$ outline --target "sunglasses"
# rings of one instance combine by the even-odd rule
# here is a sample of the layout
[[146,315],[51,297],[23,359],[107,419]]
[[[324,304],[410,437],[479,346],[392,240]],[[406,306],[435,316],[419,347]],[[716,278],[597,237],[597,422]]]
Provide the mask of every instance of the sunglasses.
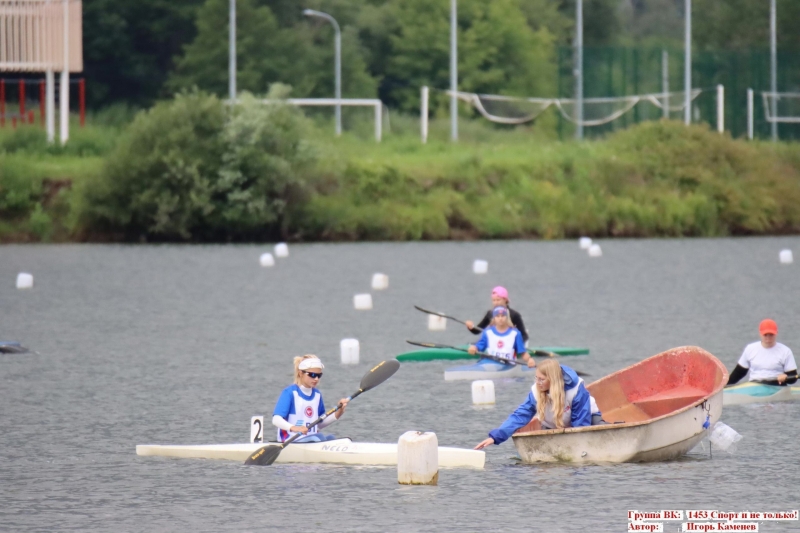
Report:
[[307,375],[311,378],[314,379],[318,379],[322,377],[323,373],[311,372],[305,371],[303,370],[302,372]]

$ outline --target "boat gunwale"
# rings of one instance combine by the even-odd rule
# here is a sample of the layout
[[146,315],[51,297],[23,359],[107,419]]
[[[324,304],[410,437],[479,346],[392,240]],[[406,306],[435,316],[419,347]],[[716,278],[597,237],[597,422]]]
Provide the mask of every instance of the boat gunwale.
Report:
[[645,420],[621,423],[609,423],[601,425],[574,427],[529,431],[513,434],[511,438],[534,436],[547,436],[560,434],[583,433],[628,428],[651,424],[657,421],[679,414],[703,404],[724,391],[729,375],[723,363],[711,353],[698,346],[680,346],[654,355],[599,379],[589,385],[612,379],[617,376],[629,372],[652,359],[662,357],[672,353],[688,349],[696,350],[695,352],[714,363],[723,373],[720,383],[710,392],[703,397],[685,406],[654,418],[649,418]]

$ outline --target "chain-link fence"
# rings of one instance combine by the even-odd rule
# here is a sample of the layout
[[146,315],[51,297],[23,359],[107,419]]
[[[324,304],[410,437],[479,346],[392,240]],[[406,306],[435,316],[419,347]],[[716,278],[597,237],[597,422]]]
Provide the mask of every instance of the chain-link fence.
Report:
[[[717,119],[717,104],[716,85],[723,84],[725,93],[724,106],[725,129],[735,137],[745,137],[747,133],[747,89],[752,88],[756,93],[754,104],[754,134],[756,138],[770,139],[771,124],[766,120],[760,92],[770,90],[770,59],[769,48],[729,51],[698,51],[693,54],[692,71],[692,86],[703,91],[692,103],[692,122],[706,122],[716,129]],[[584,98],[609,97],[662,93],[666,76],[668,91],[679,92],[684,89],[684,54],[682,48],[648,48],[586,47],[584,51]],[[642,100],[621,116],[602,125],[584,128],[585,136],[596,136],[627,127],[640,121],[660,119],[664,112],[649,101]],[[783,92],[800,92],[800,53],[783,49],[778,51],[778,91]],[[575,88],[573,48],[563,47],[558,50],[558,96],[562,98],[573,97]],[[778,124],[780,139],[800,139],[800,124]],[[673,109],[668,115],[674,119],[683,120],[682,95],[668,105]],[[562,138],[570,137],[575,127],[559,117],[559,133]],[[588,103],[584,114],[592,112]]]

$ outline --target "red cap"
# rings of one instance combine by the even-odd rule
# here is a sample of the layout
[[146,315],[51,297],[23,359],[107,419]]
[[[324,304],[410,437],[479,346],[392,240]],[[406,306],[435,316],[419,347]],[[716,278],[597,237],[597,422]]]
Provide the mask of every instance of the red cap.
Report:
[[764,334],[771,333],[777,335],[778,331],[777,325],[775,321],[771,319],[765,319],[760,322],[759,329],[760,334]]

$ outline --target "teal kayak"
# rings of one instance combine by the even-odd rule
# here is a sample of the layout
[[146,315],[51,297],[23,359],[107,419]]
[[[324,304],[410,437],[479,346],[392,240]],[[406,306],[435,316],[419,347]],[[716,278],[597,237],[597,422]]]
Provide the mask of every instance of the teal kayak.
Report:
[[800,386],[781,386],[766,384],[755,382],[746,382],[741,384],[725,387],[723,390],[723,406],[747,404],[760,403],[770,403],[784,401],[793,401],[800,400]]
[[[452,360],[473,359],[475,358],[464,351],[447,348],[425,348],[397,355],[396,360],[403,362],[420,362],[438,360]],[[561,356],[589,355],[589,349],[585,348],[565,347],[536,347],[534,348],[529,348],[529,353],[538,350],[554,353]],[[466,349],[468,345],[462,346]]]

